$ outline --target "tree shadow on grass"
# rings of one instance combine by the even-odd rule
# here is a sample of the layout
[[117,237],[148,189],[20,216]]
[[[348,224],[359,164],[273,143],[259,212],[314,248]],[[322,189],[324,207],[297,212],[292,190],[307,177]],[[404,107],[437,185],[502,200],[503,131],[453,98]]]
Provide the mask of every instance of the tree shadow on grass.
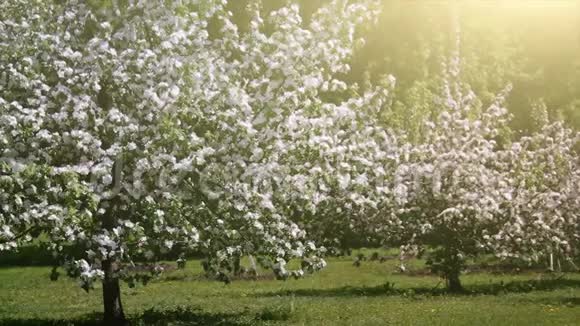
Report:
[[93,312],[95,313],[88,314],[76,319],[51,319],[33,318],[27,319],[5,318],[0,318],[0,325],[13,326],[67,326],[71,325],[78,326],[102,326],[100,320],[102,317],[102,313]]
[[563,296],[559,296],[554,298],[522,298],[518,299],[518,302],[527,303],[547,305],[573,307],[580,307],[580,297]]
[[397,288],[396,284],[388,282],[379,286],[367,287],[352,287],[348,286],[336,288],[324,289],[306,289],[288,290],[256,294],[256,296],[287,296],[310,297],[347,297],[366,296],[370,297],[375,296],[425,296],[458,295],[497,295],[511,293],[528,293],[534,291],[548,291],[567,288],[580,288],[580,280],[567,279],[563,279],[517,281],[470,285],[465,287],[464,291],[451,293],[441,283],[434,287],[419,287]]
[[179,307],[166,310],[151,309],[146,311],[140,316],[132,320],[132,325],[150,325],[161,326],[170,324],[173,325],[220,325],[242,326],[251,325],[256,316],[242,312],[240,313],[210,313],[194,307]]
[[[175,325],[202,325],[231,326],[246,326],[255,325],[255,320],[260,319],[260,315],[254,315],[243,313],[211,313],[205,312],[194,307],[177,307],[165,310],[153,309],[144,311],[141,315],[133,316],[129,318],[132,326],[139,326],[152,325],[156,326]],[[63,320],[51,319],[4,319],[0,318],[0,325],[7,326],[107,326],[101,321],[102,313],[92,313],[77,319],[67,319]]]

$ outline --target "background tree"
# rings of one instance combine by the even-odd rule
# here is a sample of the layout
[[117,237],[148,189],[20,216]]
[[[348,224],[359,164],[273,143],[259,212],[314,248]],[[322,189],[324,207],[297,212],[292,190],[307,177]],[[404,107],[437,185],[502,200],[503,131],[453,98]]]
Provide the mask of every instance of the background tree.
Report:
[[376,222],[384,226],[383,230],[386,240],[401,243],[404,255],[407,251],[422,252],[426,247],[430,248],[427,262],[433,271],[442,275],[446,279],[449,291],[461,291],[460,275],[468,259],[485,252],[486,248],[482,244],[487,233],[495,234],[499,218],[505,210],[503,203],[511,198],[511,191],[504,172],[494,167],[494,162],[498,160],[502,133],[509,120],[508,110],[503,106],[510,88],[498,95],[492,105],[482,111],[480,103],[472,90],[458,79],[461,65],[458,49],[445,66],[446,76],[439,100],[432,104],[440,114],[434,119],[427,122],[423,138],[417,145],[413,146],[396,167],[393,192],[395,196],[395,214],[383,214],[384,220]]
[[550,254],[566,259],[574,265],[573,260],[577,256],[579,227],[578,218],[579,193],[580,189],[578,173],[579,156],[578,152],[580,137],[576,132],[565,127],[562,122],[542,125],[541,130],[512,144],[502,152],[502,167],[510,176],[509,180],[513,188],[509,211],[498,233],[491,237],[487,237],[488,243],[501,258],[520,259],[530,263],[536,263],[542,260],[547,261]]

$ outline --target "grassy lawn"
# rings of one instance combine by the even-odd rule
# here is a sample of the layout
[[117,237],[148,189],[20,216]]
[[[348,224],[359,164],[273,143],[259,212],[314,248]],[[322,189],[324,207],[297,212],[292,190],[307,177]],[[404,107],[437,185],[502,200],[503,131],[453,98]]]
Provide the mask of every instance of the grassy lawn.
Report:
[[[445,294],[441,280],[434,276],[408,276],[396,272],[397,261],[377,262],[365,262],[358,268],[352,265],[353,257],[330,259],[328,269],[303,279],[283,281],[269,280],[256,281],[240,280],[228,285],[202,279],[199,261],[189,261],[186,269],[170,272],[146,286],[122,289],[125,309],[136,325],[324,325],[580,325],[580,274],[567,274],[561,278],[535,273],[506,274],[474,273],[462,275],[462,280],[469,294],[455,295]],[[94,325],[99,318],[102,308],[99,288],[87,294],[72,280],[62,276],[56,283],[49,280],[50,267],[1,267],[0,272],[0,325],[60,325],[73,324]],[[419,262],[413,262],[410,269],[422,267]]]

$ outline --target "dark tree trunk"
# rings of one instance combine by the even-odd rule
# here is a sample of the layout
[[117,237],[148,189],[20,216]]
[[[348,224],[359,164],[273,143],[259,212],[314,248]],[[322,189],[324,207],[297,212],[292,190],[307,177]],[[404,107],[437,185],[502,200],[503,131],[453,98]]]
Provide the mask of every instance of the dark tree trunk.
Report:
[[[108,326],[126,326],[130,324],[125,317],[121,300],[121,295],[119,278],[115,275],[118,267],[116,263],[109,259],[102,261],[102,268],[104,272],[103,289],[104,319],[104,324]],[[109,201],[109,206],[108,211],[103,217],[102,228],[111,232],[117,223],[117,219],[115,215],[116,211],[116,197],[117,193],[120,189],[120,184],[122,176],[122,160],[119,156],[114,163],[112,172],[113,180],[113,194]]]
[[239,276],[241,273],[241,260],[240,256],[236,256],[234,259],[233,266],[234,264],[234,275]]
[[458,293],[463,291],[463,288],[460,281],[459,274],[461,274],[457,271],[458,272],[452,272],[448,275],[447,276],[447,284],[449,292]]
[[104,323],[105,325],[118,326],[125,326],[129,324],[124,314],[121,298],[119,279],[113,275],[114,271],[113,262],[107,260],[102,263],[105,276],[103,283]]
[[465,264],[464,255],[460,249],[462,244],[453,234],[447,243],[442,253],[443,274],[447,283],[447,291],[454,293],[459,293],[464,291],[460,280],[460,276]]

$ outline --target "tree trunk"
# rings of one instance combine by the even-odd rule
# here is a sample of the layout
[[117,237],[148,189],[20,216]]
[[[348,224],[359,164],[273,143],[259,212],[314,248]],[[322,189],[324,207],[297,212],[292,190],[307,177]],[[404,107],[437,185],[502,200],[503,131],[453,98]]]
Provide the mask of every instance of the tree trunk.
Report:
[[[104,320],[104,325],[117,326],[124,326],[129,325],[124,313],[121,301],[121,293],[120,289],[119,278],[115,276],[116,267],[113,261],[107,259],[102,261],[102,268],[104,273],[103,288]],[[107,212],[103,215],[102,228],[111,232],[117,223],[116,215],[116,203],[118,199],[118,195],[121,190],[121,185],[123,174],[123,158],[120,153],[115,159],[111,172],[112,179],[112,187],[110,196],[104,200],[108,202]],[[110,92],[112,84],[106,80],[102,80],[100,84],[101,88],[97,97],[97,101],[98,105],[108,111],[113,107],[113,99]]]
[[463,291],[463,288],[460,281],[459,276],[460,272],[451,272],[447,277],[447,284],[449,292],[458,293]]
[[[117,326],[123,326],[130,325],[124,314],[121,299],[121,293],[120,289],[119,278],[115,275],[117,267],[115,263],[110,259],[102,260],[102,268],[104,273],[103,288],[104,320],[104,325]],[[112,171],[113,183],[112,195],[108,200],[110,206],[107,213],[103,215],[102,225],[103,229],[111,232],[118,222],[115,215],[116,207],[117,194],[120,189],[120,184],[122,177],[122,159],[120,156],[115,160]]]
[[107,260],[102,262],[102,265],[105,275],[103,282],[103,286],[104,320],[104,325],[119,326],[126,326],[130,324],[125,317],[122,305],[119,279],[113,275],[114,271],[112,261]]
[[233,265],[234,269],[234,275],[239,276],[241,275],[241,260],[240,256],[236,256],[234,259]]

